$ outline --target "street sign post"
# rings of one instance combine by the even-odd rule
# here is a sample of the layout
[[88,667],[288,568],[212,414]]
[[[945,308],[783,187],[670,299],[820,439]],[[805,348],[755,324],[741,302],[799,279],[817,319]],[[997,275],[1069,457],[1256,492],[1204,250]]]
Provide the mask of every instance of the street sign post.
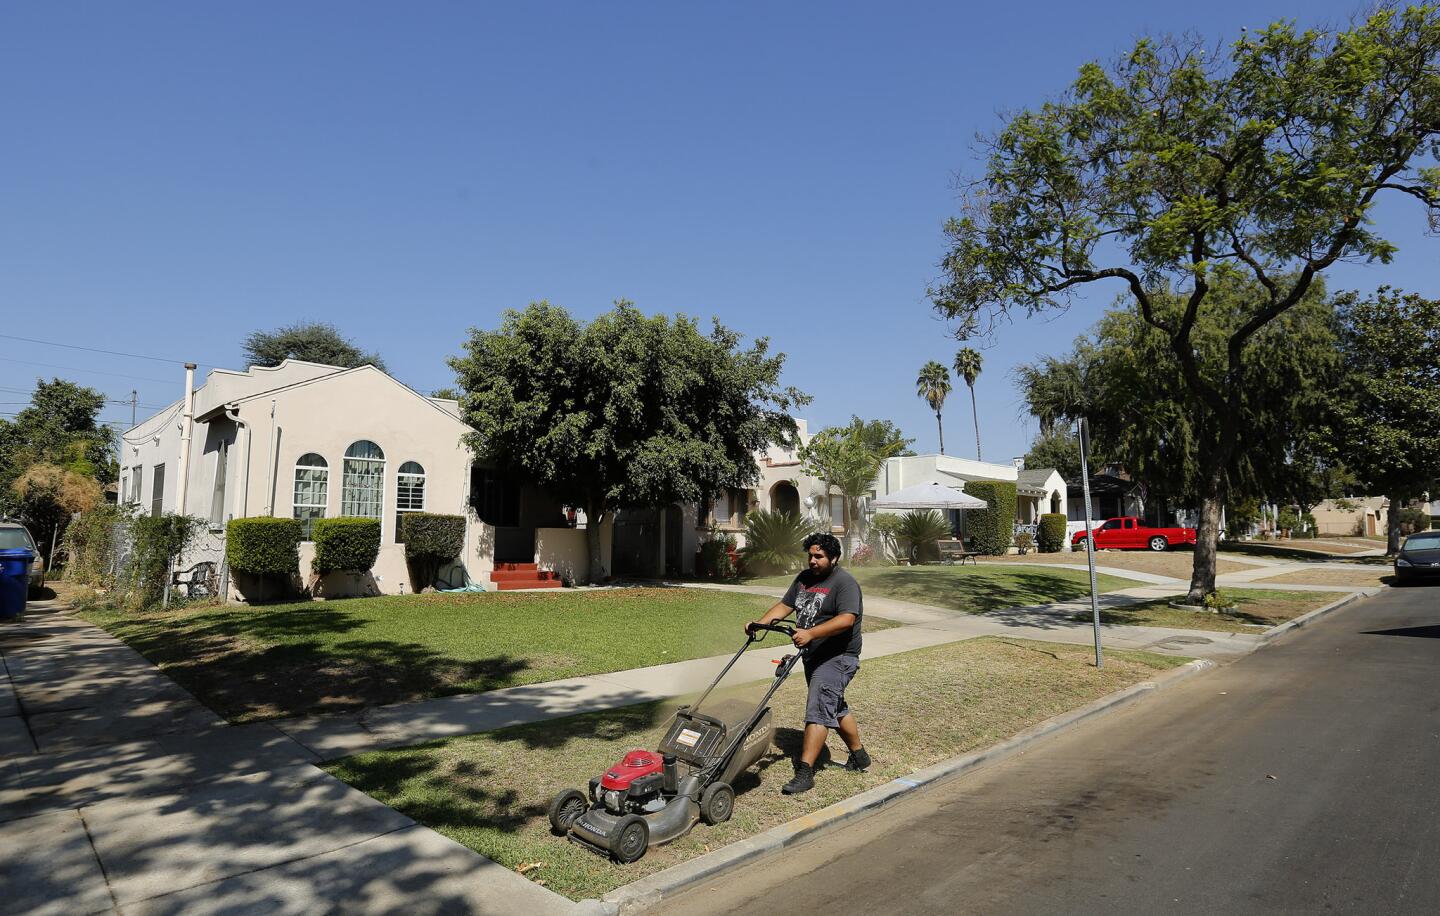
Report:
[[1082,417],[1078,422],[1080,456],[1086,537],[1085,538],[1089,576],[1094,634],[1095,661],[1097,668],[1103,668],[1103,653],[1101,641],[1097,581],[1094,552],[1094,533],[1092,522],[1088,466],[1089,456],[1088,433],[1088,421]]

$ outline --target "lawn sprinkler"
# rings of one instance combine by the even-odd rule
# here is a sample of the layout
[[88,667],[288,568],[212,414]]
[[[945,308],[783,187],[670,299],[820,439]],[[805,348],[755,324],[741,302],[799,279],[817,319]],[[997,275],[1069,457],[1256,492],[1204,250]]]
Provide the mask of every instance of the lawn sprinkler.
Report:
[[548,810],[553,833],[623,864],[639,860],[650,846],[669,842],[686,835],[699,819],[713,826],[729,820],[735,803],[734,780],[770,749],[774,730],[769,703],[805,650],[777,660],[774,677],[762,699],[754,707],[731,700],[706,701],[748,648],[768,631],[793,637],[795,630],[786,625],[750,624],[745,642],[693,705],[679,707],[657,751],[632,750],[599,777],[590,780],[588,793],[569,788],[556,795]]

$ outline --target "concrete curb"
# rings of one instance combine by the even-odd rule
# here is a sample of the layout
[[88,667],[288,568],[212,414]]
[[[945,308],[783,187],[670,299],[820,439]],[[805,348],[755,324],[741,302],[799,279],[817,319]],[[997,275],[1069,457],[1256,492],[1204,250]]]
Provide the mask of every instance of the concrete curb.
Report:
[[740,865],[760,860],[874,811],[929,784],[1009,757],[1040,739],[1062,731],[1098,715],[1123,707],[1154,692],[1217,666],[1211,660],[1197,659],[1148,681],[1134,685],[1043,722],[989,748],[950,759],[869,790],[835,804],[612,891],[599,900],[581,900],[575,912],[597,914],[634,914],[650,909],[692,885]]
[[1356,591],[1334,602],[1271,629],[1260,635],[1259,644],[1263,647],[1295,630],[1302,628],[1349,605],[1354,602],[1379,592],[1366,591]]

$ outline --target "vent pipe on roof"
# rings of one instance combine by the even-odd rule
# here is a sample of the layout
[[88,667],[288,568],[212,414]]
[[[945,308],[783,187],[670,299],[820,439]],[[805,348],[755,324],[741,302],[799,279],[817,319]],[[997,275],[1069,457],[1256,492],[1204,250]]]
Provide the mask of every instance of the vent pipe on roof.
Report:
[[194,406],[194,373],[197,365],[193,363],[185,363],[185,384],[183,413],[181,423],[181,447],[178,465],[177,514],[183,516],[187,514],[188,494],[188,478],[192,441]]

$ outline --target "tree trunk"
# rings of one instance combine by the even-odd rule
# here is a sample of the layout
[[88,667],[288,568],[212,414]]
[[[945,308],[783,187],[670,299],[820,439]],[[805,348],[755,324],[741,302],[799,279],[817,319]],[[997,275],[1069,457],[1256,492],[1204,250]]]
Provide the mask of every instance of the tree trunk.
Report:
[[1222,465],[1217,462],[1215,466],[1206,468],[1201,477],[1200,510],[1191,581],[1186,601],[1190,605],[1200,605],[1206,596],[1215,591],[1216,566],[1220,519],[1222,508],[1221,484],[1223,476]]
[[941,455],[945,455],[943,436],[943,425],[940,411],[936,410],[937,426],[939,437],[939,450]]
[[972,416],[974,420],[977,451],[977,461],[983,461],[981,454],[981,448],[980,429],[978,423],[978,412],[976,408],[976,403],[975,392],[973,384],[969,386],[972,400]]
[[1403,498],[1397,495],[1391,495],[1387,497],[1389,501],[1389,508],[1387,514],[1387,539],[1386,556],[1392,556],[1398,553],[1400,548],[1400,513],[1403,507]]
[[602,506],[596,503],[589,503],[586,507],[586,537],[588,552],[588,584],[601,584],[608,575],[608,570],[604,568],[602,554],[601,527],[608,513]]

